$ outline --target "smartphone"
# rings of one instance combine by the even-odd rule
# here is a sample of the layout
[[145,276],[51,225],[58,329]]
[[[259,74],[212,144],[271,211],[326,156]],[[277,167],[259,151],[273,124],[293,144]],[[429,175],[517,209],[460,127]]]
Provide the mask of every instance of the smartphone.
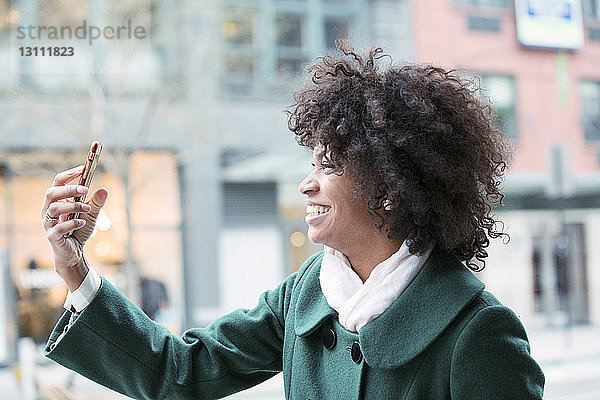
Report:
[[[85,163],[84,168],[82,173],[78,184],[89,188],[95,171],[98,164],[100,155],[102,150],[102,146],[99,142],[95,141],[91,144]],[[75,218],[79,218],[80,214],[79,212],[75,213],[70,213],[67,218],[68,221]],[[85,194],[74,198],[73,201],[76,202],[84,202],[85,198]]]

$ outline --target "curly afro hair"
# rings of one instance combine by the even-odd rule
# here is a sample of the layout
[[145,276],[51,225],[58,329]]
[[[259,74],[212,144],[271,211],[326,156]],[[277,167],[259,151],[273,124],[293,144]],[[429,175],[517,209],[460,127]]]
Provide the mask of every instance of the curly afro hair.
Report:
[[384,230],[389,238],[406,238],[411,254],[421,254],[433,245],[456,256],[475,272],[484,268],[490,239],[508,235],[496,229],[497,222],[491,214],[493,204],[501,205],[503,197],[499,187],[506,165],[507,141],[497,126],[494,111],[478,99],[474,82],[460,79],[456,72],[429,65],[409,65],[380,68],[378,60],[386,55],[381,48],[372,48],[366,57],[359,55],[347,41],[338,41],[337,46],[346,55],[339,58],[323,56],[306,68],[313,78],[311,83],[294,93],[294,104],[287,109],[289,127],[300,145],[319,150],[321,156],[326,155],[337,167],[339,173],[348,173],[354,184],[357,196],[364,199],[377,227]]

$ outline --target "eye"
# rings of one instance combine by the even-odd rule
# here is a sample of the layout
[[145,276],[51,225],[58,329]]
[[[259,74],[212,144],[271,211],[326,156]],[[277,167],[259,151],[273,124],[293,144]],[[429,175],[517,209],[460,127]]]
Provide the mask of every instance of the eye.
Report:
[[[322,161],[320,164],[320,167],[324,169],[335,169],[335,165],[331,163],[326,161]],[[311,162],[311,165],[314,169],[316,166],[316,164]]]
[[323,169],[335,169],[336,167],[337,166],[333,163],[332,163],[330,158],[326,155],[324,155],[321,160],[320,164]]

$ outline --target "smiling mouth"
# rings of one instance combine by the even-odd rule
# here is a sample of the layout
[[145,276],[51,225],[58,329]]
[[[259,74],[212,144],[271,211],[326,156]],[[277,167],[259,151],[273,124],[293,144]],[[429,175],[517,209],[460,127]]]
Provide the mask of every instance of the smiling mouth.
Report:
[[306,209],[306,213],[310,216],[315,216],[324,214],[329,212],[331,208],[329,207],[317,205],[307,205]]

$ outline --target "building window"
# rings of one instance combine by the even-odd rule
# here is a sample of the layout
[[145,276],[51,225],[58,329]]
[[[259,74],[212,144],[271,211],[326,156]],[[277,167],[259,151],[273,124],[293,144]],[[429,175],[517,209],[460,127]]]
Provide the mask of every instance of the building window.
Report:
[[581,81],[579,86],[582,114],[582,123],[586,140],[591,141],[600,141],[600,81]]
[[583,16],[586,17],[600,19],[600,0],[582,0],[582,4]]
[[544,231],[532,237],[533,250],[532,259],[533,263],[535,308],[537,313],[544,316],[547,322],[554,325],[579,324],[585,324],[589,322],[588,285],[588,268],[585,251],[586,239],[584,224],[578,223],[562,224],[559,230],[553,232],[549,226],[540,226]]
[[[161,60],[161,46],[152,37],[153,32],[157,32],[157,15],[159,8],[158,0],[129,0],[125,1],[107,0],[97,2],[74,0],[50,0],[34,2],[15,2],[0,0],[0,17],[8,9],[8,21],[12,24],[16,41],[11,44],[14,53],[19,46],[44,47],[73,47],[74,57],[58,59],[47,57],[18,57],[15,63],[21,83],[41,90],[62,91],[69,89],[81,90],[87,87],[92,79],[98,79],[109,91],[130,92],[145,92],[159,88],[165,81],[165,71],[172,59]],[[0,37],[5,28],[0,20]]]
[[275,25],[276,35],[275,40],[277,48],[276,61],[277,65],[276,69],[278,77],[285,78],[291,76],[296,75],[301,71],[301,67],[307,58],[304,49],[306,46],[304,38],[306,34],[306,15],[299,13],[290,13],[282,12],[277,14],[275,21]]
[[230,8],[223,10],[221,29],[221,34],[225,43],[224,50],[222,55],[223,73],[228,79],[231,90],[240,93],[248,92],[249,77],[256,73],[256,58],[254,55],[254,44],[257,40],[257,31],[258,27],[257,14],[256,10],[251,8],[240,7],[238,8]]
[[325,42],[327,49],[335,49],[335,42],[337,38],[343,38],[348,37],[349,32],[350,28],[350,20],[345,17],[327,17],[324,22]]
[[15,9],[14,11],[13,5],[11,0],[0,0],[0,39],[4,36],[8,36],[10,31],[10,25],[18,22],[19,16]]
[[252,9],[246,9],[241,8],[237,9],[226,9],[223,17],[224,21],[222,25],[222,33],[225,41],[233,45],[251,45],[255,36],[254,29],[256,22],[256,16]]
[[222,40],[220,52],[223,65],[221,79],[222,95],[228,100],[250,98],[278,99],[279,93],[289,95],[289,86],[301,76],[303,65],[328,51],[335,49],[335,39],[348,37],[349,33],[354,30],[362,19],[358,17],[359,11],[365,7],[365,0],[315,0],[311,1],[293,0],[286,1],[276,0],[258,0],[236,1],[230,0],[225,2],[221,9],[221,28]]
[[500,32],[501,28],[501,23],[500,19],[494,18],[490,18],[471,16],[467,16],[467,25],[469,30],[476,31]]
[[84,18],[89,20],[90,12],[90,4],[86,1],[79,2],[51,0],[46,0],[43,2],[38,2],[37,7],[37,24],[43,26],[54,26],[58,27],[67,26],[74,29],[83,22]]
[[20,16],[17,10],[14,9],[14,2],[10,0],[0,0],[0,88],[17,86],[18,82],[14,74],[11,74],[11,65],[9,60],[14,56],[13,49],[10,48],[10,38],[11,26],[19,22]]
[[279,13],[276,18],[276,42],[278,47],[289,48],[296,50],[302,48],[302,41],[303,28],[305,24],[305,16],[301,14],[283,13]]
[[454,4],[461,5],[484,7],[509,8],[513,7],[513,0],[453,0]]
[[500,128],[509,139],[513,140],[517,140],[518,136],[517,128],[516,107],[516,90],[514,77],[506,75],[488,74],[479,74],[481,89],[480,93],[482,99],[493,107],[499,118],[498,124]]

